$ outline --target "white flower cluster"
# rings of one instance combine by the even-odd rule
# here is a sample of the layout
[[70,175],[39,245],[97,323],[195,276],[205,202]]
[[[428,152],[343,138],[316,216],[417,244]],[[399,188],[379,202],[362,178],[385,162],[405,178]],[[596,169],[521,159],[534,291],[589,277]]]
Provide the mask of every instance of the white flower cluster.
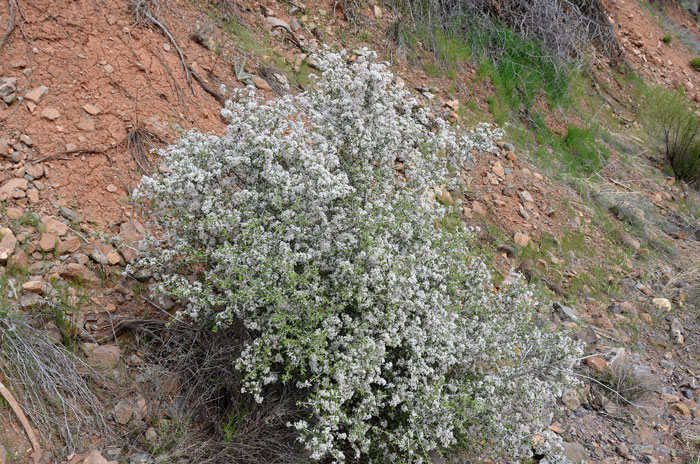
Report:
[[223,111],[230,124],[224,137],[191,132],[162,152],[169,174],[144,180],[138,194],[149,201],[165,236],[152,240],[138,266],[158,276],[161,290],[188,303],[181,314],[217,328],[241,321],[252,337],[236,365],[246,374],[244,388],[262,402],[266,384],[289,382],[308,391],[307,420],[293,423],[314,459],[366,458],[378,462],[427,462],[430,454],[461,446],[508,458],[518,458],[552,446],[534,440],[552,434],[538,434],[547,423],[549,406],[571,380],[570,370],[578,349],[564,336],[538,328],[534,322],[537,304],[531,291],[517,278],[496,292],[486,266],[470,253],[468,232],[445,227],[445,211],[429,193],[470,160],[469,150],[491,150],[499,132],[482,125],[472,132],[459,132],[418,105],[414,98],[370,51],[349,65],[343,54],[326,53],[316,58],[322,74],[311,91],[265,103],[246,89]]

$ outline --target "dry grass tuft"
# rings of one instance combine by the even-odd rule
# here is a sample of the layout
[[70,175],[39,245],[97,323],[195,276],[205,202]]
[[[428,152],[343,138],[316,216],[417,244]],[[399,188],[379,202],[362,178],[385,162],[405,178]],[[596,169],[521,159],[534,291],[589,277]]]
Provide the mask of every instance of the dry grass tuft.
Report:
[[6,385],[12,389],[33,423],[37,426],[43,439],[55,450],[60,449],[56,435],[58,434],[69,454],[82,446],[81,440],[99,432],[104,438],[112,435],[103,415],[104,407],[91,388],[90,381],[100,381],[99,375],[84,362],[60,344],[55,342],[43,332],[33,327],[29,319],[10,309],[0,309],[0,369],[6,377]]

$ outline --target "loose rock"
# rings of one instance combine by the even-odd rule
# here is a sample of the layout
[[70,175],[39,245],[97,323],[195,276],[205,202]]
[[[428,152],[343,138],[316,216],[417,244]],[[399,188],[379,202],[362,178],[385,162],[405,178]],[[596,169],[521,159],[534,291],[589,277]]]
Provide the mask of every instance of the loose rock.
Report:
[[14,252],[17,240],[14,234],[11,229],[7,228],[0,228],[0,233],[2,236],[2,240],[0,240],[0,262],[5,262]]
[[56,243],[58,239],[57,235],[52,233],[45,233],[41,235],[41,239],[39,243],[39,248],[44,251],[47,252],[54,250]]
[[44,216],[42,219],[42,225],[44,229],[47,233],[55,234],[62,237],[66,235],[68,231],[68,226],[61,222],[50,216]]
[[96,284],[100,282],[99,277],[92,271],[82,264],[76,263],[69,263],[63,267],[60,271],[60,276],[66,278],[79,279],[83,281],[87,282],[91,284]]
[[93,349],[89,355],[89,359],[92,364],[106,368],[113,368],[119,363],[120,357],[120,351],[118,346],[114,345],[103,345]]
[[574,322],[578,323],[580,319],[578,317],[572,308],[569,307],[556,302],[552,305],[562,319],[567,321]]
[[664,298],[654,298],[653,300],[652,298],[652,303],[659,309],[661,309],[666,311],[670,311],[672,308],[671,302],[668,299]]
[[32,90],[25,95],[25,99],[37,104],[39,103],[41,98],[48,92],[48,88],[42,85]]
[[562,442],[565,452],[566,456],[575,464],[584,463],[588,460],[588,455],[584,447],[580,443]]
[[107,461],[102,455],[102,454],[97,451],[92,451],[82,462],[82,464],[118,464],[118,461]]
[[60,114],[59,110],[53,107],[47,107],[42,111],[41,116],[46,119],[48,120],[53,121],[59,118]]
[[133,410],[132,401],[125,399],[121,399],[115,406],[112,412],[114,418],[117,423],[123,425],[127,424],[132,417],[134,411]]
[[530,240],[530,237],[526,234],[520,232],[516,232],[514,235],[514,242],[521,247],[525,247],[529,244]]

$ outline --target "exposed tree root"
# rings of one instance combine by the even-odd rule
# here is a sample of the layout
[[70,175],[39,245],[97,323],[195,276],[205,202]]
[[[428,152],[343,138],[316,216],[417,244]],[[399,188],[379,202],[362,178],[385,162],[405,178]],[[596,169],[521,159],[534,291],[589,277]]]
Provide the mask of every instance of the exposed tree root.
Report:
[[16,0],[8,0],[10,15],[9,22],[7,27],[5,33],[0,41],[0,49],[6,44],[9,39],[10,34],[11,34],[15,27],[16,10],[15,6]]
[[[167,26],[158,13],[160,9],[158,3],[154,0],[130,0],[129,7],[137,23],[146,23],[160,30],[162,34],[166,36],[174,48],[180,60],[188,87],[194,92],[192,83],[192,79],[196,80],[203,90],[215,98],[222,106],[226,101],[225,97],[218,92],[207,85],[203,78],[196,73],[187,63],[187,58]],[[156,14],[152,13],[152,6],[156,7]]]

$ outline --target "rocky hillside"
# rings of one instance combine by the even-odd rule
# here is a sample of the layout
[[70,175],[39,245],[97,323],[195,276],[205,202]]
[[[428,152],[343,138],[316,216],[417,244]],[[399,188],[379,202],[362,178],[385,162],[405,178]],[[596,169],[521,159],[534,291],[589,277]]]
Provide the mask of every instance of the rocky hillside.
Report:
[[[392,31],[399,13],[382,2],[283,1],[235,2],[80,0],[65,2],[11,0],[0,4],[0,25],[8,30],[0,45],[0,382],[8,389],[0,403],[0,463],[102,463],[206,462],[197,451],[226,433],[181,420],[186,405],[181,382],[150,349],[158,345],[161,356],[178,337],[164,326],[180,303],[147,292],[148,280],[125,275],[125,267],[134,260],[150,219],[131,197],[142,175],[164,169],[153,149],[167,145],[191,128],[221,134],[226,126],[220,112],[232,89],[253,85],[269,98],[305,90],[316,67],[312,54],[326,45],[353,51],[364,45],[379,52],[423,104],[455,125],[470,128],[478,121],[501,122],[495,98],[499,89],[475,57],[440,61],[422,37],[400,45]],[[479,248],[503,281],[516,268],[552,302],[541,315],[543,325],[562,327],[585,345],[586,356],[577,368],[583,387],[563,393],[549,429],[563,438],[570,461],[598,463],[696,463],[700,452],[700,192],[672,176],[643,116],[641,86],[684,87],[687,98],[700,102],[700,73],[690,62],[700,51],[700,30],[694,18],[675,4],[659,5],[637,0],[604,2],[624,54],[625,70],[593,53],[587,71],[571,82],[572,103],[551,106],[544,97],[507,113],[506,136],[495,153],[473,153],[475,162],[455,191],[436,185],[436,194],[468,225],[477,228]],[[571,128],[592,125],[600,129],[587,141],[601,165],[592,170],[573,168],[567,155],[579,150]],[[535,110],[541,110],[544,127],[533,123]],[[55,358],[34,358],[55,346]],[[217,461],[267,462],[265,457]],[[56,365],[77,374],[62,377]]]

